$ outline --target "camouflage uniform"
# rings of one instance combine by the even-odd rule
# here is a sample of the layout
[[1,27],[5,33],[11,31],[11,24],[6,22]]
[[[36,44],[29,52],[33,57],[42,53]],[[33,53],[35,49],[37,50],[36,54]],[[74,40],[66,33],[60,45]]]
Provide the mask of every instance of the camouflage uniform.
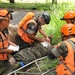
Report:
[[6,75],[10,72],[14,70],[13,69],[9,62],[6,60],[4,61],[0,61],[0,75]]
[[48,48],[44,47],[43,46],[43,45],[38,42],[39,43],[35,43],[36,46],[28,48],[26,48],[14,54],[13,56],[17,62],[23,61],[24,63],[25,64],[26,64],[38,58],[40,58],[47,55],[47,52],[51,51],[50,50],[49,46]]
[[[61,42],[57,45],[50,51],[47,53],[49,54],[47,54],[50,59],[54,59],[60,56],[61,55],[64,57],[68,56],[67,55],[67,51],[68,51],[66,43],[64,41],[62,42]],[[59,47],[56,47],[57,46]]]

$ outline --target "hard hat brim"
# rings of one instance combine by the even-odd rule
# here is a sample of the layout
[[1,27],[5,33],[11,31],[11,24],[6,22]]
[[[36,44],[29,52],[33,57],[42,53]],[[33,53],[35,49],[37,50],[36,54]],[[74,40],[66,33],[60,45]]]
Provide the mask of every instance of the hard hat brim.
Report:
[[63,19],[65,18],[60,18],[60,20],[70,20],[74,18]]
[[60,18],[60,20],[66,20],[64,18]]

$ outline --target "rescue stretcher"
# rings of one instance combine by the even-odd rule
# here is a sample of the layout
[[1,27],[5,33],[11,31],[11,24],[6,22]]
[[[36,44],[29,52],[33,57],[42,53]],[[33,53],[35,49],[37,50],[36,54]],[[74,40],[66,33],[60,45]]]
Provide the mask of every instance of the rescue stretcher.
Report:
[[[40,62],[42,60],[47,58],[47,56],[44,56],[44,57],[37,59],[21,67],[17,69],[12,72],[11,72],[8,74],[6,75],[54,75],[55,71],[55,68],[49,70],[49,69],[44,72],[43,73],[40,67],[38,62]],[[31,69],[32,71],[35,67],[38,71],[34,72],[31,72]],[[36,66],[31,68],[30,66],[34,65],[35,63],[35,65]]]

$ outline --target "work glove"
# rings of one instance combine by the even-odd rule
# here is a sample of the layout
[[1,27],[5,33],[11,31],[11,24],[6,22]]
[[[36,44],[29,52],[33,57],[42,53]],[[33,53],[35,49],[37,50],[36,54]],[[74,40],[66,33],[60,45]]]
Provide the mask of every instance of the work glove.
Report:
[[8,49],[13,50],[15,53],[15,51],[19,51],[19,46],[18,45],[16,46],[9,45]]

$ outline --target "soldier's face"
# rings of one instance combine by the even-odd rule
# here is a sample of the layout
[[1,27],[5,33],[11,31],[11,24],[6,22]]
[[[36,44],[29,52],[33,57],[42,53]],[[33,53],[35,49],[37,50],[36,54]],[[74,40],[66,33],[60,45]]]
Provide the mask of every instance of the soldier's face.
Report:
[[40,17],[39,19],[40,25],[45,25],[45,21],[43,17]]

